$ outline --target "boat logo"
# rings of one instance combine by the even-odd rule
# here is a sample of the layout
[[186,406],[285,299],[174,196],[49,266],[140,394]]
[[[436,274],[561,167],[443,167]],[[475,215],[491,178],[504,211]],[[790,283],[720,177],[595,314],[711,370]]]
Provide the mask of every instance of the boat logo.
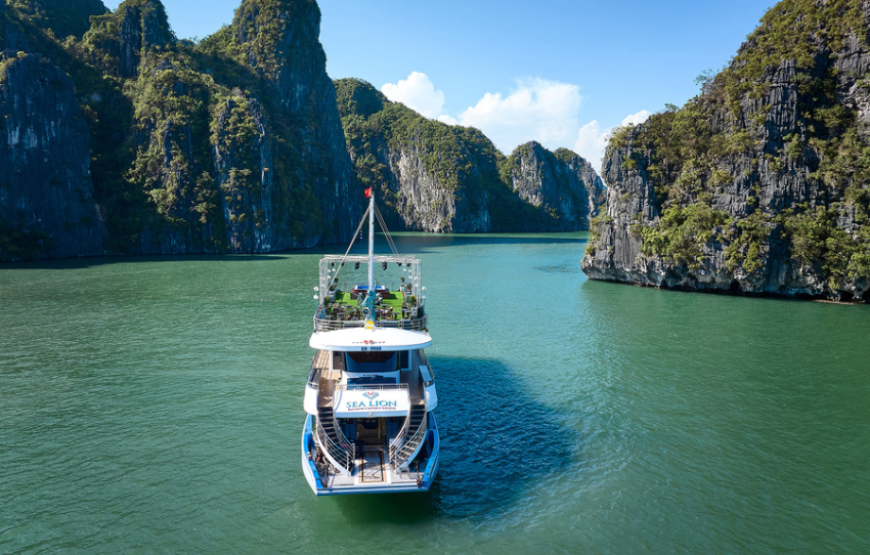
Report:
[[362,394],[364,395],[364,396],[370,400],[371,400],[379,396],[378,392],[372,391],[368,391]]

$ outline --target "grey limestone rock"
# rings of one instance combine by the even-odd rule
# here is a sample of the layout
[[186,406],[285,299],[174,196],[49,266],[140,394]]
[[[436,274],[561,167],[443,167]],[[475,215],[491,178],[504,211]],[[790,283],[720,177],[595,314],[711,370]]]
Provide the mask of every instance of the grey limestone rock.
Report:
[[540,217],[537,222],[530,222],[529,231],[570,231],[588,229],[590,219],[605,200],[605,188],[600,178],[588,162],[578,155],[566,149],[559,149],[554,154],[536,142],[531,142],[517,148],[505,163],[510,174],[510,184],[515,194],[523,201],[539,209]]
[[[674,114],[659,114],[640,126],[625,130],[620,141],[610,141],[602,171],[608,186],[606,214],[595,227],[581,267],[591,279],[623,282],[656,287],[844,300],[870,300],[870,276],[854,275],[834,278],[823,271],[821,261],[813,263],[795,258],[791,241],[780,217],[786,210],[837,210],[836,226],[857,240],[860,227],[856,209],[845,195],[846,188],[866,189],[867,184],[847,181],[833,184],[817,173],[824,154],[808,137],[820,134],[817,110],[841,106],[854,115],[858,131],[867,141],[870,112],[870,90],[867,79],[870,69],[870,46],[852,33],[835,52],[824,39],[814,36],[816,53],[809,67],[798,68],[796,60],[787,59],[765,70],[759,82],[761,94],[744,94],[735,114],[724,101],[716,104],[717,91],[705,91],[695,106],[714,105],[705,115],[710,138],[731,141],[741,133],[750,140],[745,145],[715,156],[713,170],[701,170],[691,186],[684,184],[687,176],[675,177],[650,137],[658,124]],[[726,214],[732,222],[711,230],[711,239],[704,244],[695,264],[643,250],[642,228],[658,229],[666,209],[706,203],[714,210]],[[743,232],[739,225],[758,220],[762,236],[757,264],[745,265],[745,249],[733,242]],[[833,75],[835,102],[820,105],[819,92],[802,90],[803,83],[821,83]],[[838,140],[841,132],[835,128],[825,131],[824,140]],[[727,254],[733,243],[739,256],[729,262]],[[664,198],[657,195],[656,186],[665,181]],[[752,39],[742,46],[741,53],[756,47]],[[865,14],[870,15],[870,3],[864,1]],[[664,169],[665,179],[654,177]]]
[[304,178],[320,201],[323,225],[314,242],[346,241],[354,231],[356,218],[361,215],[365,203],[360,201],[361,191],[355,186],[351,162],[345,147],[345,138],[337,107],[335,87],[326,70],[326,55],[319,41],[321,14],[316,2],[309,0],[245,0],[236,13],[233,28],[236,40],[247,53],[250,65],[269,85],[293,126],[301,132],[294,138],[294,148],[308,169]]
[[70,77],[39,54],[22,54],[7,49],[0,60],[0,179],[0,219],[6,226],[23,233],[37,234],[41,237],[37,255],[44,257],[66,257],[102,255],[103,243],[99,211],[94,199],[90,170],[90,138]]
[[587,229],[590,216],[604,200],[604,187],[595,170],[582,158],[563,148],[554,154],[537,143],[529,143],[518,148],[511,157],[505,158],[480,131],[426,119],[400,103],[392,102],[368,83],[354,78],[337,81],[339,93],[339,110],[344,121],[348,149],[361,180],[381,191],[385,201],[385,217],[394,229],[449,233],[540,231],[563,231]]

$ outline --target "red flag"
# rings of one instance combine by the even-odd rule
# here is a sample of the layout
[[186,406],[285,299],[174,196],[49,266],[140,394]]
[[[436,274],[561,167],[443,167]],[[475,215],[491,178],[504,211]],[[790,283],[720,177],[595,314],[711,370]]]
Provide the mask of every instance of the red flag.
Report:
[[372,192],[372,188],[368,188],[365,190],[365,194],[366,198],[372,197],[371,196]]

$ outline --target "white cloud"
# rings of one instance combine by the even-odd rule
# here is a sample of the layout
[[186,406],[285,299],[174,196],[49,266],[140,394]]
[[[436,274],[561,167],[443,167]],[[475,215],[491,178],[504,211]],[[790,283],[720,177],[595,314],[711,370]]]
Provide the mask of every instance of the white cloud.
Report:
[[[574,151],[584,158],[600,171],[602,161],[607,143],[607,139],[614,128],[602,129],[598,121],[594,120],[580,128],[574,147]],[[630,115],[623,119],[621,125],[638,125],[646,121],[652,113],[646,110],[641,110],[640,112]]]
[[[443,91],[437,89],[426,74],[416,71],[396,84],[386,84],[380,89],[390,100],[400,102],[424,116],[451,125],[459,125],[479,128],[506,155],[520,145],[535,139],[549,149],[568,146],[600,170],[608,136],[614,128],[603,128],[597,119],[580,127],[579,120],[582,99],[579,86],[539,78],[517,81],[517,87],[505,96],[500,93],[486,93],[475,105],[468,108],[457,118],[444,113],[445,97]],[[621,125],[638,125],[647,120],[651,113],[645,109],[624,118]]]
[[401,80],[396,84],[388,83],[382,86],[381,91],[391,101],[399,102],[416,111],[427,118],[434,119],[442,115],[445,99],[444,91],[436,90],[434,85],[426,74],[414,71],[406,80]]
[[593,120],[580,128],[575,145],[573,150],[592,164],[595,168],[600,168],[602,159],[607,142],[606,139],[611,129],[602,130],[598,120]]
[[582,100],[579,86],[540,79],[518,81],[518,87],[505,97],[500,93],[488,93],[474,106],[470,107],[459,116],[460,125],[476,127],[482,131],[503,151],[508,153],[521,144],[535,139],[548,147],[559,146],[572,140],[579,125],[578,116]]
[[645,122],[649,118],[651,114],[648,110],[641,110],[640,112],[628,116],[623,120],[622,125],[638,125]]

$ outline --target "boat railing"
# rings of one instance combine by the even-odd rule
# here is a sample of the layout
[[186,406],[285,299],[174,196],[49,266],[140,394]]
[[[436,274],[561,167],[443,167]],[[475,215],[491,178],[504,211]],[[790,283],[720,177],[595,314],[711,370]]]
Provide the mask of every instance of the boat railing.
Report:
[[319,388],[319,383],[322,369],[312,365],[312,368],[309,374],[308,379],[307,385],[315,390]]
[[334,389],[338,391],[359,390],[407,390],[409,386],[406,384],[384,384],[380,385],[346,384],[336,384]]
[[396,435],[394,439],[390,441],[389,450],[391,463],[396,455],[396,454],[403,444],[409,428],[410,424],[410,418],[406,418],[402,428],[400,430]]
[[[344,329],[365,327],[366,323],[365,320],[339,320],[328,317],[322,317],[314,316],[314,330],[320,332],[334,331]],[[427,329],[427,316],[423,315],[422,317],[397,320],[376,320],[376,326],[382,328],[394,328],[415,331],[423,331]]]
[[425,367],[430,377],[426,380],[424,374],[424,387],[429,387],[433,385],[435,381],[435,373],[424,352],[421,350],[419,351],[420,361],[420,365]]
[[419,427],[413,436],[399,446],[394,447],[391,443],[390,452],[390,458],[391,464],[395,470],[401,468],[414,454],[428,431],[428,413],[425,413]]
[[311,368],[308,377],[308,386],[315,390],[319,389],[319,383],[322,373],[329,370],[329,352],[318,351],[312,359]]
[[[315,427],[318,440],[321,446],[325,447],[331,458],[349,473],[351,473],[355,464],[355,456],[356,446],[352,443],[348,442],[346,445],[342,446],[333,441],[327,434],[318,419],[317,425]],[[337,426],[336,431],[344,437],[340,430]]]

